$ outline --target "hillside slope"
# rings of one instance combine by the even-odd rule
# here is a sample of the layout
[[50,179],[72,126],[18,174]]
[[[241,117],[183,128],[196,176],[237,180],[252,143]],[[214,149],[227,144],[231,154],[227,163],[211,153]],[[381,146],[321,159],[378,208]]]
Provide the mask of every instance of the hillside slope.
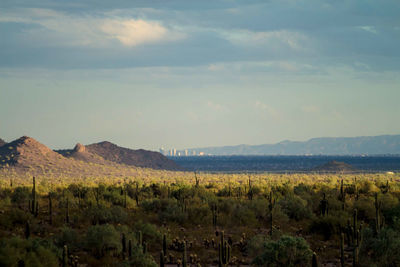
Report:
[[[167,162],[162,161],[161,163],[151,161],[157,157],[144,158],[148,160],[134,166],[129,166],[123,162],[123,157],[117,162],[104,159],[102,156],[91,152],[99,150],[97,146],[89,151],[85,146],[79,144],[72,150],[63,150],[59,153],[52,150],[31,137],[24,136],[18,139],[0,147],[0,169],[10,171],[14,173],[26,173],[39,175],[44,174],[50,174],[55,177],[62,176],[86,177],[93,176],[112,176],[119,177],[134,176],[138,171],[138,167],[141,167],[162,169],[169,167],[179,169],[174,162],[167,159]],[[102,153],[111,153],[111,151],[103,150]],[[138,159],[143,153],[140,151]],[[114,154],[119,155],[116,151]],[[166,165],[171,162],[173,164]]]
[[160,153],[141,149],[135,150],[121,147],[109,142],[105,141],[98,143],[92,144],[85,146],[87,152],[100,156],[106,160],[120,164],[123,164],[140,167],[144,167],[156,169],[177,170],[179,169],[178,165],[173,161],[169,159]]

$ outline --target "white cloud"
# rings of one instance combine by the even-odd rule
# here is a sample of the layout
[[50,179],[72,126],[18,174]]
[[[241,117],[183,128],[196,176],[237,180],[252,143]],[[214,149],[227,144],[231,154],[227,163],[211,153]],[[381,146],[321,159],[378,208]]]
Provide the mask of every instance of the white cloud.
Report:
[[289,31],[288,30],[272,31],[257,32],[246,30],[233,30],[229,31],[221,31],[221,35],[228,40],[233,43],[239,45],[262,45],[269,44],[278,47],[282,45],[290,48],[294,50],[304,50],[307,46],[308,40],[307,36],[299,32]]
[[112,44],[112,40],[118,40],[122,45],[130,47],[143,44],[178,40],[184,38],[184,34],[166,27],[160,22],[141,19],[134,19],[130,17],[107,17],[105,13],[95,16],[79,15],[71,15],[52,10],[51,9],[21,9],[0,18],[0,22],[18,22],[36,25],[40,25],[42,27],[26,30],[23,37],[27,39],[31,39],[39,42],[45,40],[50,45],[94,46],[106,46]]
[[141,19],[136,20],[132,19],[122,20],[117,20],[107,19],[100,27],[101,30],[108,35],[109,38],[114,38],[120,41],[123,45],[128,46],[133,46],[142,44],[147,43],[152,43],[164,40],[165,41],[170,40],[179,39],[183,37],[183,35],[170,32],[169,30],[157,22],[149,21],[145,21]]
[[373,26],[360,26],[356,27],[358,28],[365,31],[375,34],[377,34],[378,33],[375,27]]

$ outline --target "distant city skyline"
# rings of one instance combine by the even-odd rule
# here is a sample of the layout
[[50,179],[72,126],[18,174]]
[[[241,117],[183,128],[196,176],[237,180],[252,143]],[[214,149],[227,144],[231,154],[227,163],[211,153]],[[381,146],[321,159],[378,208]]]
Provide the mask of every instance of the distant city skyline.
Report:
[[8,142],[26,134],[54,149],[71,148],[77,143],[88,144],[106,140],[125,147],[158,151],[160,147],[183,149],[187,148],[247,144],[251,145],[276,143],[284,140],[303,141],[317,137],[343,137],[399,134],[400,92],[400,1],[394,1],[260,1],[219,0],[211,1],[133,1],[117,0],[112,2],[79,0],[63,1],[42,0],[34,1],[21,0],[17,1],[1,1],[0,6],[0,136]]

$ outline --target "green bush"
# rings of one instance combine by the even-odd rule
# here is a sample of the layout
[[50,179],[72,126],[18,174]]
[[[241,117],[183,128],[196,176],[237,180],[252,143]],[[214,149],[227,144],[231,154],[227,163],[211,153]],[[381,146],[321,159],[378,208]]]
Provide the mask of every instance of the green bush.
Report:
[[20,204],[26,204],[30,198],[31,197],[32,189],[31,189],[27,187],[17,187],[14,191],[11,196],[11,200],[13,203]]
[[71,228],[67,227],[63,227],[61,230],[61,231],[57,236],[55,240],[55,242],[58,247],[62,247],[65,245],[67,245],[70,251],[77,248],[81,247],[79,241],[79,235],[77,231]]
[[128,219],[128,215],[124,208],[118,206],[114,206],[109,208],[102,205],[97,206],[97,205],[90,207],[86,210],[85,217],[86,218],[90,220],[93,225],[97,224],[116,223],[123,223],[127,222]]
[[33,239],[22,239],[18,237],[7,239],[2,239],[0,242],[0,266],[17,266],[19,261],[23,261],[26,266],[52,266],[56,267],[59,266],[58,261],[56,254],[56,249],[46,240],[37,238]]
[[175,222],[181,224],[183,224],[187,218],[187,214],[183,211],[181,206],[179,206],[177,202],[169,202],[165,209],[159,212],[158,211],[158,215],[160,222]]
[[157,226],[153,224],[147,223],[140,221],[138,221],[134,226],[135,231],[141,231],[143,236],[143,240],[147,242],[147,244],[152,243],[159,244],[161,243],[163,238],[162,234],[158,231],[158,227]]
[[345,216],[343,215],[333,214],[335,215],[329,214],[331,215],[319,217],[315,217],[312,221],[309,227],[309,232],[313,234],[318,234],[322,235],[325,239],[325,240],[329,240],[334,234],[340,234],[340,228],[345,225],[345,221],[344,220]]
[[354,202],[354,209],[355,207],[358,211],[358,218],[365,221],[369,221],[374,219],[375,217],[375,209],[373,197],[361,196],[358,201]]
[[248,208],[248,207],[243,205],[237,204],[236,206],[235,204],[231,217],[230,223],[231,225],[250,226],[248,227],[254,226],[257,222],[257,220],[253,211],[249,209]]
[[[310,266],[311,256],[312,258],[312,252],[307,242],[303,238],[299,237],[286,236],[282,236],[279,240],[275,241],[273,240],[267,239],[263,241],[259,238],[251,240],[249,246],[254,251],[250,251],[253,255],[256,254],[255,258],[252,260],[252,264],[256,266]],[[254,242],[258,242],[258,245],[255,245]]]
[[289,196],[284,199],[280,200],[278,203],[281,207],[283,211],[287,214],[289,218],[294,219],[297,221],[307,218],[310,218],[312,215],[311,209],[308,206],[306,201],[299,197],[292,195],[294,196]]
[[89,227],[86,236],[86,246],[88,250],[91,250],[94,255],[98,258],[104,257],[107,252],[117,252],[121,250],[121,246],[120,234],[115,230],[114,226],[109,224],[103,225],[97,225]]
[[363,232],[363,238],[362,247],[360,252],[360,256],[361,262],[364,266],[371,265],[371,261],[378,266],[399,266],[400,262],[400,233],[389,228],[385,228],[381,230],[377,236],[375,237],[372,229],[366,228]]

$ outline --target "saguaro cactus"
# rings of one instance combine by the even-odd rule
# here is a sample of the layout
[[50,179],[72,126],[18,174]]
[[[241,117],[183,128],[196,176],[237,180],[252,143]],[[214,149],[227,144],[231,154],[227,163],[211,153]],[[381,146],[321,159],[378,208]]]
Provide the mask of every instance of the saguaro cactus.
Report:
[[344,261],[345,260],[344,257],[344,233],[341,233],[340,248],[340,257],[341,267],[344,267],[345,266]]
[[142,232],[140,231],[138,231],[137,236],[137,241],[139,246],[143,245],[143,243]]
[[126,237],[124,233],[122,233],[121,241],[122,247],[122,253],[123,259],[125,259],[127,251]]
[[223,267],[228,265],[230,261],[231,253],[231,248],[227,241],[224,238],[224,233],[222,230],[220,233],[220,242],[218,247],[219,249],[219,267]]
[[182,261],[182,265],[183,267],[187,267],[187,256],[186,245],[186,241],[184,241],[183,246],[183,250]]
[[139,185],[136,181],[135,199],[137,206],[139,206]]
[[342,203],[342,210],[346,209],[345,208],[345,194],[343,182],[343,178],[341,181],[340,192],[339,199]]
[[128,258],[131,259],[132,255],[132,240],[129,240],[128,243]]
[[277,200],[273,199],[272,191],[270,191],[269,199],[269,203],[268,206],[270,217],[269,215],[270,232],[270,236],[272,236],[273,230],[273,209],[275,205],[275,201]]
[[29,239],[30,235],[30,224],[28,220],[25,225],[25,238],[28,239]]
[[31,198],[30,202],[29,203],[29,209],[31,213],[32,214],[36,217],[38,216],[38,212],[39,208],[38,207],[38,203],[36,193],[36,180],[34,176],[32,182],[33,184]]
[[63,249],[62,260],[62,267],[67,267],[68,265],[68,249],[67,245],[64,245]]
[[379,194],[375,193],[375,228],[375,235],[377,235],[379,233],[383,226],[383,217],[381,217],[381,203],[382,202],[378,201],[378,195]]
[[357,218],[357,209],[354,209],[353,214],[353,226],[351,229],[352,240],[352,244],[351,243],[350,246],[352,245],[353,252],[353,267],[359,266],[358,265],[358,260],[359,250],[361,246],[362,240],[362,222],[359,227],[358,229]]
[[253,199],[254,194],[252,186],[250,174],[249,177],[248,182],[249,188],[248,195],[248,199],[251,200]]
[[163,247],[163,253],[165,257],[167,254],[167,245],[166,234],[164,234],[163,237],[163,244],[162,249]]
[[127,206],[127,191],[125,188],[124,193],[124,200],[123,205],[126,210]]
[[67,197],[66,202],[66,206],[65,217],[65,221],[68,225],[69,223],[69,198]]
[[197,176],[197,174],[198,173],[194,172],[195,178],[195,186],[198,187],[199,187],[199,180]]
[[52,218],[52,201],[51,194],[49,193],[48,197],[49,203],[48,201],[49,209],[49,221],[50,225],[51,225],[53,221]]
[[213,227],[216,228],[217,226],[218,211],[217,206],[216,204],[212,204],[211,208],[212,212],[213,222]]
[[323,216],[328,215],[329,209],[329,204],[327,199],[326,201],[326,195],[327,194],[323,193],[323,198],[320,202],[320,207],[321,215]]
[[318,267],[319,266],[318,262],[317,255],[314,251],[313,253],[312,260],[312,267]]
[[160,251],[160,267],[164,267],[165,265],[165,257],[163,251]]

